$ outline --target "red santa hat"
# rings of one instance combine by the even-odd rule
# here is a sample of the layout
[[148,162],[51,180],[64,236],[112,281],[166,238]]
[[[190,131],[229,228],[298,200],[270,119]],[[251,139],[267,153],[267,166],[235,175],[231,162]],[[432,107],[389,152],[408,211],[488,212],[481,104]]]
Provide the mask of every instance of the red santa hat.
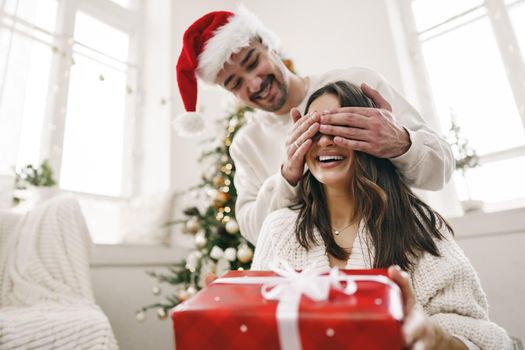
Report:
[[239,7],[235,13],[224,11],[211,12],[203,16],[193,23],[184,33],[182,50],[176,67],[179,90],[187,113],[178,116],[174,122],[175,129],[182,135],[195,134],[203,130],[204,126],[203,118],[196,112],[197,96],[197,77],[210,84],[215,84],[216,77],[233,53],[237,53],[243,48],[249,46],[251,40],[256,37],[260,38],[265,46],[270,50],[277,50],[279,44],[277,36],[263,26],[261,22],[251,13],[243,7]]

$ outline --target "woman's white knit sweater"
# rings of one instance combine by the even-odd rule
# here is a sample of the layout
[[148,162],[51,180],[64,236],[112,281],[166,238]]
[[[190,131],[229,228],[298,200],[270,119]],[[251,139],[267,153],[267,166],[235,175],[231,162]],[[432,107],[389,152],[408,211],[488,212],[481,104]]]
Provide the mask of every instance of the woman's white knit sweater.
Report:
[[[511,341],[504,329],[489,320],[487,299],[481,287],[478,276],[461,249],[447,231],[444,240],[435,240],[441,256],[437,257],[427,253],[422,255],[411,275],[412,285],[418,302],[430,319],[438,323],[451,334],[460,339],[471,349],[511,349]],[[252,270],[268,270],[281,259],[287,260],[293,268],[300,269],[308,266],[329,267],[329,262],[320,233],[315,232],[319,244],[307,251],[298,242],[295,237],[295,224],[298,212],[285,208],[271,213],[265,220],[258,238]],[[352,247],[347,268],[371,268],[374,251],[365,230],[360,229]]]

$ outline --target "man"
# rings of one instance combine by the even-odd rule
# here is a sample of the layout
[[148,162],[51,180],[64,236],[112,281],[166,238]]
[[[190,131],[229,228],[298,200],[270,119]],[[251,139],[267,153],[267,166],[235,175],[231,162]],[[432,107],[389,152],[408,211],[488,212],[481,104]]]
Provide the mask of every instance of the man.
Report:
[[[449,145],[425,125],[424,121],[415,109],[376,72],[360,68],[334,71],[318,76],[302,77],[288,71],[277,53],[278,41],[274,34],[268,30],[249,12],[242,8],[235,12],[212,12],[202,17],[190,26],[184,36],[184,44],[177,66],[177,77],[181,94],[188,114],[181,116],[182,124],[191,125],[191,120],[196,120],[197,76],[207,82],[222,86],[248,105],[268,113],[257,117],[238,132],[230,149],[236,167],[235,184],[237,191],[236,214],[243,236],[255,245],[262,224],[267,214],[290,204],[296,193],[296,186],[304,170],[304,157],[312,143],[311,138],[318,132],[333,135],[335,144],[391,160],[411,186],[431,190],[441,189],[449,179],[453,170],[453,158]],[[318,111],[307,116],[301,116],[308,96],[319,87],[336,80],[346,80],[360,86],[378,108],[342,108],[331,111]]]

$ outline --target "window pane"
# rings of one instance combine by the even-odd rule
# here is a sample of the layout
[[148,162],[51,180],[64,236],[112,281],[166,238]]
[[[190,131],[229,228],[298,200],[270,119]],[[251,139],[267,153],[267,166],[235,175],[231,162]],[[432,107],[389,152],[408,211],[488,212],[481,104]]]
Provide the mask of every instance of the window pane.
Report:
[[446,133],[450,124],[451,110],[453,110],[464,137],[468,138],[470,146],[476,150],[478,154],[484,154],[517,146],[525,142],[525,133],[506,76],[499,52],[488,19],[484,18],[424,42],[422,46],[437,109]]
[[517,4],[513,6],[509,9],[509,15],[511,19],[513,27],[519,43],[521,50],[521,55],[525,61],[525,5],[525,1],[521,1],[523,2]]
[[46,101],[48,96],[49,78],[52,55],[52,51],[48,46],[28,38],[0,29],[1,46],[7,50],[2,52],[0,62],[0,75],[5,72],[5,76],[0,78],[5,79],[4,86],[0,100],[0,149],[3,154],[2,167],[1,172],[5,172],[8,168],[16,166],[20,167],[30,164],[38,165],[41,135],[46,107]]
[[521,157],[487,164],[467,171],[466,176],[468,183],[468,188],[464,180],[459,173],[455,173],[455,180],[458,185],[458,194],[461,199],[468,199],[468,194],[467,189],[469,189],[471,194],[471,199],[481,199],[487,203],[494,203],[522,198],[525,198],[525,182],[522,180],[525,179],[525,157]]
[[20,18],[34,25],[50,32],[54,32],[56,23],[57,7],[57,0],[6,0],[4,7],[6,13]]
[[[126,71],[104,63],[103,55],[92,51],[88,58],[83,54],[73,54],[75,63],[71,68],[63,153],[61,175],[61,188],[84,192],[116,196],[122,195],[122,180],[123,150],[125,123],[126,89]],[[108,26],[99,26],[99,22],[82,15],[86,19],[76,23],[75,33],[91,33],[86,38],[92,41],[92,45],[100,49],[105,48],[107,38],[113,38],[112,48],[127,47],[129,38],[125,35]],[[121,59],[127,60],[127,52],[121,52]],[[100,36],[100,45],[96,40],[95,33]],[[80,41],[79,37],[75,37],[76,42]]]
[[412,0],[412,8],[414,12],[417,32],[420,32],[438,24],[456,15],[460,14],[477,6],[483,4],[483,0],[460,0],[462,1],[454,0]]
[[129,37],[128,35],[96,19],[81,12],[79,12],[76,17],[75,34],[75,40],[80,43],[111,57],[124,62],[128,60]]

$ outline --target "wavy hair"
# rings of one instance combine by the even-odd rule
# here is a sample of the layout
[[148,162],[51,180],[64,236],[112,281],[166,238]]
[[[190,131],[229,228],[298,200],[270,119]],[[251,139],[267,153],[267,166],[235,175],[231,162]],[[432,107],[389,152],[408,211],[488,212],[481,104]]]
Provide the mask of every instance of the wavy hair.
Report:
[[[385,268],[395,263],[405,270],[412,270],[419,255],[426,251],[435,256],[441,256],[433,239],[444,239],[440,230],[444,225],[453,235],[453,230],[443,217],[415,195],[402,178],[397,169],[388,159],[380,158],[361,152],[356,151],[350,169],[352,173],[350,188],[354,204],[351,218],[360,222],[367,231],[371,242],[375,250],[373,268]],[[337,244],[332,234],[332,229],[323,186],[308,170],[300,181],[297,201],[289,207],[299,212],[296,224],[296,237],[301,246],[308,250],[313,244],[319,244],[314,234],[314,227],[318,230],[328,253],[341,260],[348,260],[349,252]],[[307,113],[312,102],[322,95],[329,94],[336,96],[339,100],[341,107],[374,107],[373,102],[356,86],[344,81],[339,81],[329,84],[316,91],[309,97],[306,107],[305,114]]]

